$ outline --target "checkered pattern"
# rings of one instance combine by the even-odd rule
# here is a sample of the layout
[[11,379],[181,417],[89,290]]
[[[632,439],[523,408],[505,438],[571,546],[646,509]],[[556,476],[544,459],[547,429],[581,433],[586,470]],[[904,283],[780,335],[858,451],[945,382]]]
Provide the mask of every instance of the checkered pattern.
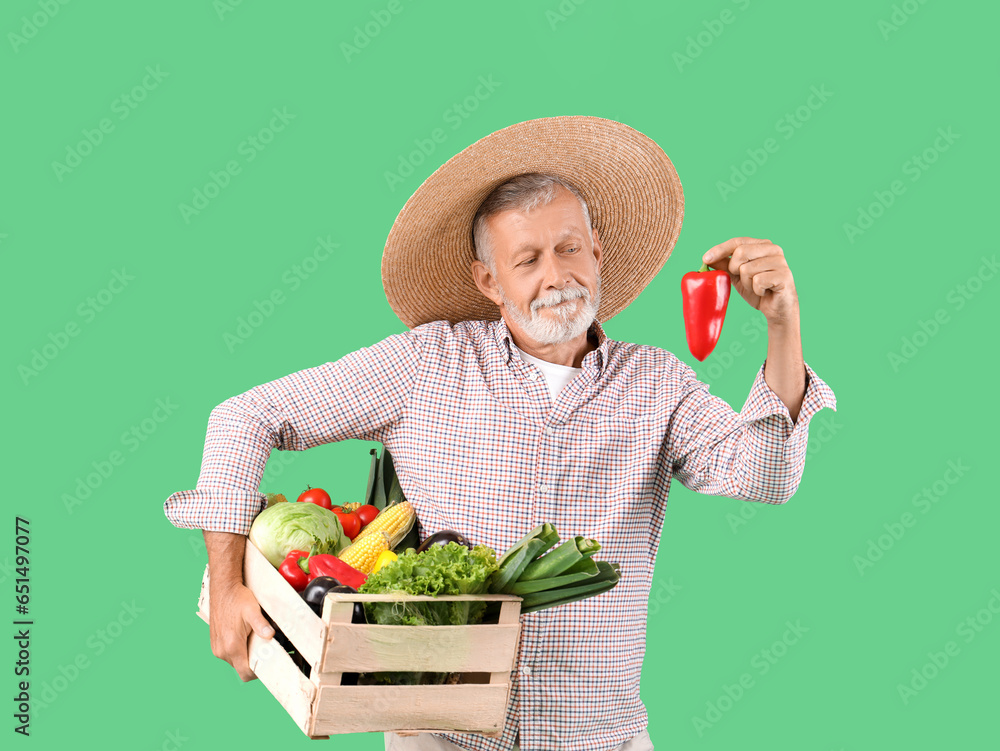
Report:
[[512,353],[509,332],[503,321],[429,322],[328,363],[257,387],[214,408],[210,417],[198,489],[173,494],[165,503],[165,513],[175,526],[244,533],[265,503],[257,489],[271,449],[300,450],[348,438],[382,442],[391,452],[403,491],[416,510],[422,534],[450,527],[501,552],[541,522],[553,523],[564,540],[578,534],[599,540],[603,547],[597,558],[621,563],[622,578],[614,590],[583,601],[522,616],[522,635],[506,726],[498,740],[468,733],[443,735],[461,748],[508,751],[519,729],[521,749],[612,749],[641,732],[649,722],[639,692],[649,593],[671,478],[696,492],[774,504],[785,503],[797,489],[804,466],[810,417],[822,407],[837,408],[833,391],[807,366],[807,391],[796,423],[759,371],[740,414],[698,381],[692,369],[664,349],[608,339],[598,321],[591,328],[599,347],[585,356],[581,373],[561,391],[554,405],[541,370]]

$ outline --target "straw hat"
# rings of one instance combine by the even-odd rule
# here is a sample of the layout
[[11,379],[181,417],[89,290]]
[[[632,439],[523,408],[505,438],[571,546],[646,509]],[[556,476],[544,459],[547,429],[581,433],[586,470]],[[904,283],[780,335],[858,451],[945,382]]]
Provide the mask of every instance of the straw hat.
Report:
[[524,121],[492,133],[464,149],[431,174],[406,202],[391,228],[382,257],[383,286],[390,306],[408,328],[432,321],[499,320],[501,311],[476,287],[470,267],[475,258],[472,223],[479,206],[496,187],[518,175],[530,172],[553,174],[575,185],[586,200],[603,248],[601,303],[597,318],[603,323],[627,307],[663,267],[677,240],[683,219],[683,189],[671,161],[653,140],[620,122],[589,116],[563,116]]

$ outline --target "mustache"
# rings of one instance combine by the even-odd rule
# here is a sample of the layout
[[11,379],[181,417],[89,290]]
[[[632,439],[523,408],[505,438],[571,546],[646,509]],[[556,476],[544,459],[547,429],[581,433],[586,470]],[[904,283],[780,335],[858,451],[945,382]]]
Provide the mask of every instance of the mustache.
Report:
[[589,302],[590,296],[590,292],[584,287],[580,286],[576,286],[557,291],[545,297],[539,298],[535,300],[531,303],[531,310],[534,312],[543,307],[553,306],[563,302],[583,297],[585,302]]

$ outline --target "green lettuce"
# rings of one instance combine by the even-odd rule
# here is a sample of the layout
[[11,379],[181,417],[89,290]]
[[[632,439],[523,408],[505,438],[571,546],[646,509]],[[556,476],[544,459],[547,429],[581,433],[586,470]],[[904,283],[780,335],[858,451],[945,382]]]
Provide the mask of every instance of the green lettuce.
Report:
[[[441,545],[433,545],[421,553],[409,548],[395,560],[369,576],[359,590],[362,594],[465,595],[486,594],[491,576],[498,568],[495,553],[490,547],[478,545],[471,549],[454,542]],[[365,602],[364,607],[368,622],[389,625],[461,625],[481,623],[486,607],[486,602]],[[450,674],[434,672],[392,672],[361,674],[358,685],[369,683],[399,685],[440,684],[449,679]]]
[[[495,552],[487,546],[478,545],[471,549],[454,542],[441,545],[434,545],[419,554],[410,548],[394,561],[369,576],[358,592],[366,594],[455,595],[487,594],[488,583],[497,566]],[[481,623],[486,606],[486,602],[410,602],[364,603],[368,621],[385,625],[461,625]]]

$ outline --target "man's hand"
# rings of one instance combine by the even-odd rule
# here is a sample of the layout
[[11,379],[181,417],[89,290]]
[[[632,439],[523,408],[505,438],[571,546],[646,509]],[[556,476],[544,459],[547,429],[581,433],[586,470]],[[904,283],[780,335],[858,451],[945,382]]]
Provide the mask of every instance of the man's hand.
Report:
[[243,583],[242,572],[243,557],[247,538],[242,535],[220,532],[212,532],[205,530],[204,535],[209,560],[210,596],[210,641],[213,654],[231,664],[244,682],[257,678],[249,668],[248,639],[252,630],[261,638],[270,639],[275,633],[264,616],[254,595]]
[[212,586],[210,609],[210,636],[212,653],[217,657],[231,664],[244,682],[253,680],[257,677],[249,668],[248,639],[252,630],[260,637],[270,639],[275,633],[263,614],[253,593],[244,584],[236,584],[221,592],[216,592]]
[[732,284],[746,301],[764,314],[768,325],[768,351],[764,373],[765,382],[786,406],[793,422],[797,421],[807,385],[801,342],[799,304],[791,272],[780,247],[764,239],[737,237],[716,246],[704,254],[703,261],[712,268],[725,270],[729,273]]
[[768,323],[774,325],[797,324],[799,312],[798,300],[793,278],[781,248],[764,239],[737,237],[715,246],[705,253],[703,261],[712,268],[727,271],[734,287],[749,304],[763,313]]

